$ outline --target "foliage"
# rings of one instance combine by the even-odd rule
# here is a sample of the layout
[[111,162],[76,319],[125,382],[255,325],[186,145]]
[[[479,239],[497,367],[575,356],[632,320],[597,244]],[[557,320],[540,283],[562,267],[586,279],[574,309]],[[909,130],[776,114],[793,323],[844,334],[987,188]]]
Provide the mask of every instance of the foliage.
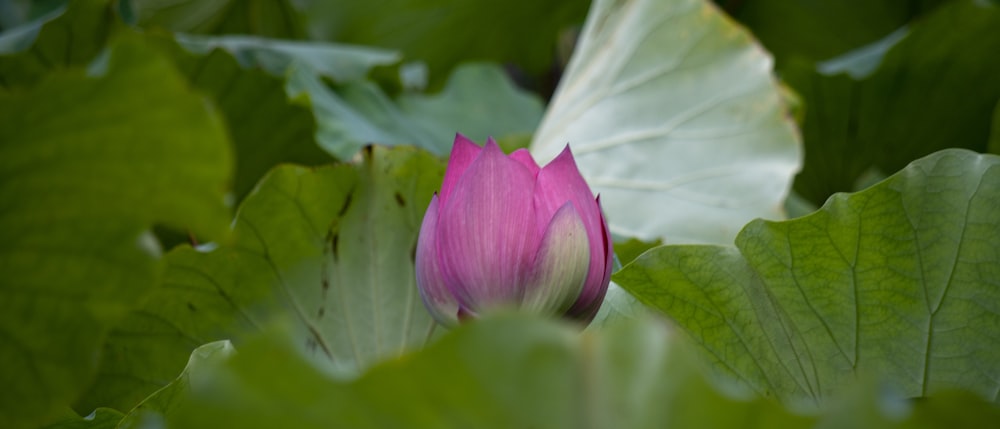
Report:
[[[0,426],[13,428],[242,427],[984,427],[998,420],[1000,231],[1000,159],[994,154],[1000,146],[999,5],[982,0],[820,1],[595,0],[589,9],[574,1],[497,3],[421,0],[379,2],[90,0],[33,2],[4,0],[0,2],[0,379]],[[589,327],[512,313],[498,314],[448,330],[433,323],[415,288],[413,257],[421,218],[442,179],[446,156],[456,131],[481,142],[493,135],[505,149],[528,146],[543,163],[570,144],[584,177],[598,193],[615,237],[619,266],[600,313]],[[801,217],[783,221],[785,206]]]
[[884,181],[858,194],[833,196],[819,211],[798,219],[780,222],[758,220],[749,224],[736,239],[737,250],[727,246],[668,246],[652,250],[618,273],[614,279],[642,301],[667,313],[695,338],[719,369],[745,380],[760,392],[794,401],[807,400],[816,404],[856,375],[874,374],[891,379],[906,396],[917,397],[954,387],[967,388],[995,400],[1000,383],[990,375],[1000,371],[1000,344],[993,334],[1000,326],[1000,291],[991,286],[1000,274],[1000,255],[995,244],[1000,237],[1000,224],[993,221],[1000,198],[1000,157],[950,149],[921,159]]
[[578,165],[596,192],[601,193],[612,233],[647,240],[664,239],[670,242],[729,243],[742,225],[756,217],[779,217],[785,185],[800,165],[799,144],[781,106],[779,92],[770,74],[768,57],[746,32],[739,32],[705,1],[674,1],[596,2],[567,73],[531,145],[544,161],[553,158],[567,141],[572,143]]
[[[987,152],[993,109],[1000,97],[1000,82],[993,77],[1000,73],[1000,58],[993,54],[1000,49],[1000,7],[987,1],[827,2],[796,1],[787,10],[779,1],[750,2],[740,15],[752,26],[761,25],[765,46],[774,50],[780,64],[779,73],[806,101],[803,135],[806,156],[803,170],[796,179],[795,190],[818,205],[835,192],[855,190],[864,187],[864,176],[874,171],[883,176],[903,168],[908,162],[951,146]],[[807,33],[795,26],[764,25],[782,14],[788,21],[818,28]]]
[[231,175],[231,154],[221,121],[214,110],[184,85],[181,77],[167,60],[149,51],[141,42],[124,37],[111,46],[106,69],[91,77],[79,70],[54,72],[35,86],[0,95],[0,116],[5,120],[0,132],[0,163],[3,237],[0,264],[5,270],[0,327],[4,333],[0,361],[4,367],[17,370],[3,372],[4,391],[0,419],[20,426],[36,416],[50,416],[74,398],[95,372],[97,351],[110,326],[128,314],[158,282],[162,272],[158,246],[147,229],[157,222],[213,239],[224,239],[228,213],[222,198]]

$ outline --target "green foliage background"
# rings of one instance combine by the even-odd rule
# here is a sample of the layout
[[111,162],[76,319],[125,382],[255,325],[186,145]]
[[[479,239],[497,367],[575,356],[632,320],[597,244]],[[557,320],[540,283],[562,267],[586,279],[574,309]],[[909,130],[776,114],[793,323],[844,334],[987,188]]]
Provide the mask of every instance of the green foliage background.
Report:
[[[1000,6],[984,0],[790,1],[621,0],[481,3],[454,0],[321,1],[0,1],[0,375],[0,427],[415,427],[985,427],[1000,420],[1000,157],[1000,47]],[[449,330],[435,324],[421,304],[413,276],[413,254],[423,211],[440,183],[451,140],[458,131],[480,142],[494,135],[507,150],[525,146],[543,160],[571,143],[582,172],[601,197],[617,240],[619,268],[601,314],[589,327],[519,314],[499,314]]]

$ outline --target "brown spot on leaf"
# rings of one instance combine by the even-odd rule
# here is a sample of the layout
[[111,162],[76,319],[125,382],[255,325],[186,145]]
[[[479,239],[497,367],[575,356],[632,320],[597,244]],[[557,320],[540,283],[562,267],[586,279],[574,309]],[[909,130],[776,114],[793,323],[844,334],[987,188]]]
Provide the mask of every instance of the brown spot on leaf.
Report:
[[[339,251],[338,247],[339,239],[339,234],[334,233],[332,237],[330,246],[334,262],[339,261]],[[328,286],[326,278],[323,285]]]
[[352,191],[348,193],[346,197],[342,206],[338,212],[338,217],[343,217],[349,208],[353,198],[353,188]]

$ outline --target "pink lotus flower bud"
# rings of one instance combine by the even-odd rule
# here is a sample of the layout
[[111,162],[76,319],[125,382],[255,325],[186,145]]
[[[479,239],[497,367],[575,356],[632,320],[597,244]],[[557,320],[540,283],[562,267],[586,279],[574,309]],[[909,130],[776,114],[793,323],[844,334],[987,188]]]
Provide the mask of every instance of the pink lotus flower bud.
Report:
[[611,238],[599,203],[580,174],[568,146],[550,163],[541,169],[524,148],[506,156],[491,137],[483,148],[461,135],[457,134],[440,192],[432,198],[422,223],[416,254],[416,281],[425,305],[438,322],[451,326],[461,318],[500,307],[517,307],[540,313],[558,314],[587,321],[592,319],[601,305],[609,283],[613,255]]

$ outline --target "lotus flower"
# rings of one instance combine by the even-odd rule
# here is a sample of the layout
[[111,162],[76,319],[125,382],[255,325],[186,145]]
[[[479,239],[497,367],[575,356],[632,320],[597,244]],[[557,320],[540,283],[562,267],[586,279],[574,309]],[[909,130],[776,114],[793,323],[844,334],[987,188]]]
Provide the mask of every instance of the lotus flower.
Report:
[[613,250],[608,228],[599,203],[580,174],[568,146],[550,163],[541,169],[524,148],[506,156],[491,137],[483,148],[459,134],[455,140],[440,192],[432,198],[422,223],[416,253],[416,280],[423,301],[435,319],[446,325],[453,325],[461,319],[499,308],[516,307],[539,313],[556,314],[587,321],[592,319],[601,305],[609,283]]

